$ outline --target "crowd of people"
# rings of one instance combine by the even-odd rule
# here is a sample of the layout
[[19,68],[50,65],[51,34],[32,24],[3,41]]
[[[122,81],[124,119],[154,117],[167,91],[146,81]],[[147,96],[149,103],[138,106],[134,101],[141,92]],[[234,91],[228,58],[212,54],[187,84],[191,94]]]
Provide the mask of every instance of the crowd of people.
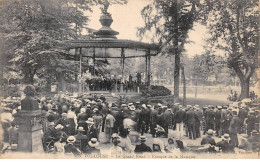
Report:
[[[103,95],[99,96],[95,95],[71,95],[67,93],[58,94],[53,97],[42,97],[38,99],[39,107],[45,114],[44,120],[42,122],[42,139],[44,151],[48,153],[60,153],[71,154],[78,156],[83,154],[100,153],[101,149],[101,145],[107,145],[112,154],[129,153],[158,152],[167,153],[187,151],[196,151],[203,150],[206,152],[221,152],[226,153],[233,152],[237,148],[248,151],[259,151],[259,116],[258,105],[251,106],[244,104],[240,106],[229,105],[221,106],[214,106],[210,105],[203,107],[196,105],[190,105],[184,106],[178,103],[170,104],[146,104],[139,101],[123,103],[119,102],[113,103],[108,103]],[[18,141],[18,128],[13,122],[13,115],[21,110],[21,106],[16,102],[10,109],[5,103],[1,118],[1,125],[3,130],[4,142],[9,143],[7,147],[2,146],[2,151],[5,152],[16,149]],[[197,139],[201,140],[201,148],[194,150],[187,147],[186,138],[192,141]],[[169,130],[175,130],[172,135]],[[242,139],[238,139],[238,134],[240,134]],[[167,138],[167,143],[162,139]],[[141,144],[135,144],[138,140]],[[153,144],[147,144],[147,141],[151,142]]]

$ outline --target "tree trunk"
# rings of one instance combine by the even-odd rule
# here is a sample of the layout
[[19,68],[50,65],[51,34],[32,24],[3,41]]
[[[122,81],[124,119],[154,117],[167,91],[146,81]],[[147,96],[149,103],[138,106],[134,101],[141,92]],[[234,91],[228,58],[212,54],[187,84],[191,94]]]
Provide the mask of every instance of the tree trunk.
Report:
[[250,78],[246,78],[248,79],[241,79],[243,80],[240,79],[241,94],[240,98],[241,100],[245,98],[248,98],[249,96],[249,86]]
[[179,101],[179,87],[180,71],[180,57],[178,47],[178,10],[177,6],[178,4],[177,0],[174,0],[174,6],[175,4],[174,11],[174,26],[175,30],[174,32],[175,36],[174,41],[174,50],[175,60],[174,77],[174,101],[177,102]]
[[185,77],[184,66],[180,67],[182,68],[182,72],[183,86],[183,106],[186,106],[186,82]]

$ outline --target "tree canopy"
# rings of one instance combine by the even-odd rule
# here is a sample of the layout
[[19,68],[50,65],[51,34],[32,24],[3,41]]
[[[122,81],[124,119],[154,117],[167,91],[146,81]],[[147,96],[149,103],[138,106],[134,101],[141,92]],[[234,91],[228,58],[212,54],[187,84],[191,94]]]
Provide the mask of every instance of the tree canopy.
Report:
[[225,0],[221,1],[215,0],[206,0],[203,9],[205,13],[204,21],[207,25],[209,29],[212,36],[211,42],[215,44],[217,48],[222,49],[227,57],[227,66],[234,70],[240,80],[241,86],[241,99],[249,97],[249,86],[250,78],[258,67],[259,38],[259,0]]

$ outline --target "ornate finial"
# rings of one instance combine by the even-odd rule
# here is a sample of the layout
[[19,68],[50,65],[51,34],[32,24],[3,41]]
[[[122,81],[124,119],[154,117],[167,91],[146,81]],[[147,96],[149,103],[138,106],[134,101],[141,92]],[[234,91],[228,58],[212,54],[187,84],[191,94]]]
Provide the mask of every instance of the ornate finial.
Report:
[[101,9],[102,13],[106,15],[110,15],[107,10],[108,10],[108,8],[110,4],[107,0],[103,3],[104,7],[102,8]]
[[110,4],[108,1],[109,0],[104,0],[103,5],[105,7],[101,7],[101,10],[103,14],[101,16],[99,20],[102,26],[97,32],[94,32],[94,35],[96,35],[96,38],[111,38],[116,39],[116,35],[120,34],[119,33],[110,28],[111,23],[112,25],[113,20],[110,13],[107,12],[109,11],[107,11]]

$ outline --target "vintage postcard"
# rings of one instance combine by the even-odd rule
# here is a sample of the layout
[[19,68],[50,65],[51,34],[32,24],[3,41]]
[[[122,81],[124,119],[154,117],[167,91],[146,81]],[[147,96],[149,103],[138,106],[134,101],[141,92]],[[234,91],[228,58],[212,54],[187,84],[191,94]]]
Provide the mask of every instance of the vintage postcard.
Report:
[[259,63],[259,0],[253,0],[58,0],[0,0],[0,121],[0,159],[7,159],[137,159],[258,159],[260,146],[259,129],[260,110]]

